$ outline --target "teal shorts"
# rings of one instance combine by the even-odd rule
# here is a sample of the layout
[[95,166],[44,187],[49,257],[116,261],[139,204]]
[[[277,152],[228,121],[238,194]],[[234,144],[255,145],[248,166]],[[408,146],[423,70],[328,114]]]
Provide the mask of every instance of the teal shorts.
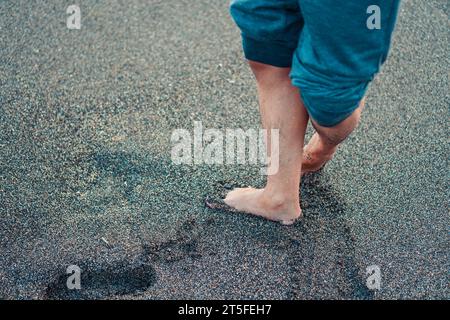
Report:
[[293,85],[299,88],[303,101],[310,116],[320,125],[329,127],[334,126],[348,117],[357,108],[367,89],[368,85],[387,58],[400,0],[347,0],[343,1],[329,0],[233,0],[230,9],[231,15],[241,30],[244,52],[247,59],[278,67],[291,67],[290,75]]

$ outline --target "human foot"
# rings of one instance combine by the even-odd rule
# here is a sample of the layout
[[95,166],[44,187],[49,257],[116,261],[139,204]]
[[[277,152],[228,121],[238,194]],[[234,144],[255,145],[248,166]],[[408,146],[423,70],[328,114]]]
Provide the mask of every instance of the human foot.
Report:
[[312,137],[309,142],[304,148],[303,152],[302,169],[302,174],[311,172],[315,172],[319,170],[330,160],[331,160],[337,148],[337,146],[330,147],[330,146],[323,143],[319,135],[316,132]]
[[272,221],[277,221],[284,225],[290,225],[300,218],[302,214],[298,200],[293,201],[284,199],[284,197],[276,197],[265,192],[265,189],[257,189],[249,187],[247,188],[237,188],[229,192],[224,200],[225,204],[239,211],[262,217]]

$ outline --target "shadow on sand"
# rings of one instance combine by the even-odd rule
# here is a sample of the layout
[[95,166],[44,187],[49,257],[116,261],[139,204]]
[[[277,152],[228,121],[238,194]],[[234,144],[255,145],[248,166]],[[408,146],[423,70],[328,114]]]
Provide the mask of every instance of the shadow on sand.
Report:
[[[300,222],[290,227],[285,227],[245,215],[238,216],[219,213],[213,214],[192,216],[177,225],[172,236],[157,240],[147,234],[146,227],[135,221],[135,237],[141,244],[141,249],[134,262],[120,261],[110,266],[98,267],[91,261],[78,262],[85,270],[81,279],[86,289],[81,293],[71,292],[66,289],[67,274],[59,273],[47,287],[44,297],[53,299],[64,298],[73,299],[102,298],[126,294],[134,294],[147,290],[157,281],[157,276],[153,267],[154,263],[164,264],[183,261],[184,258],[199,259],[217,249],[209,244],[217,244],[224,224],[229,228],[239,230],[232,236],[267,245],[286,252],[290,270],[289,289],[284,298],[288,299],[329,298],[354,299],[373,299],[373,293],[366,288],[363,271],[358,266],[354,258],[355,241],[344,216],[349,210],[340,196],[326,180],[326,176],[323,172],[307,175],[302,180],[301,194],[304,217]],[[169,163],[143,158],[135,154],[120,152],[104,154],[93,154],[80,161],[80,165],[86,165],[90,171],[96,171],[97,178],[85,189],[101,187],[100,180],[112,177],[127,182],[116,185],[120,194],[133,203],[142,201],[142,194],[136,188],[144,178],[174,185],[183,177],[189,177],[189,169],[174,166]],[[107,207],[109,203],[115,201],[113,197],[102,199],[102,206]],[[198,203],[198,212],[206,210],[203,203]],[[94,200],[93,210],[97,208],[100,200]],[[174,203],[185,199],[171,198]],[[232,239],[239,244],[241,239]],[[203,188],[195,191],[202,192]]]

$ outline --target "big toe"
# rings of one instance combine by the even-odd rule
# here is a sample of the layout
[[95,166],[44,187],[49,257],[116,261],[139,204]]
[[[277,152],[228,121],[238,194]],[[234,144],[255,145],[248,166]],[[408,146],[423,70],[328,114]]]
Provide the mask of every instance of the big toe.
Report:
[[249,191],[253,189],[249,187],[247,188],[236,188],[227,193],[226,198],[233,198],[241,195],[248,192]]

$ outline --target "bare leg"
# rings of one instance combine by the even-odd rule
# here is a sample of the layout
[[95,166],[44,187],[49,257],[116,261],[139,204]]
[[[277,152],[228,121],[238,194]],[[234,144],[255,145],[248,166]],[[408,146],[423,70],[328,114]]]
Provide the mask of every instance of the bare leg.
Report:
[[279,129],[279,169],[276,174],[268,176],[266,185],[263,189],[247,188],[239,188],[229,192],[225,199],[225,203],[238,210],[287,224],[301,216],[299,190],[304,137],[308,119],[308,115],[301,101],[299,90],[291,84],[289,76],[290,68],[280,68],[250,61],[249,63],[255,75],[257,83],[262,121],[263,126],[266,130]]
[[309,142],[304,149],[302,164],[302,173],[315,172],[325,165],[325,163],[331,159],[336,151],[340,143],[342,143],[358,125],[360,117],[365,102],[363,98],[358,108],[354,111],[352,115],[334,127],[324,127],[319,125],[311,119],[311,121],[316,131]]

